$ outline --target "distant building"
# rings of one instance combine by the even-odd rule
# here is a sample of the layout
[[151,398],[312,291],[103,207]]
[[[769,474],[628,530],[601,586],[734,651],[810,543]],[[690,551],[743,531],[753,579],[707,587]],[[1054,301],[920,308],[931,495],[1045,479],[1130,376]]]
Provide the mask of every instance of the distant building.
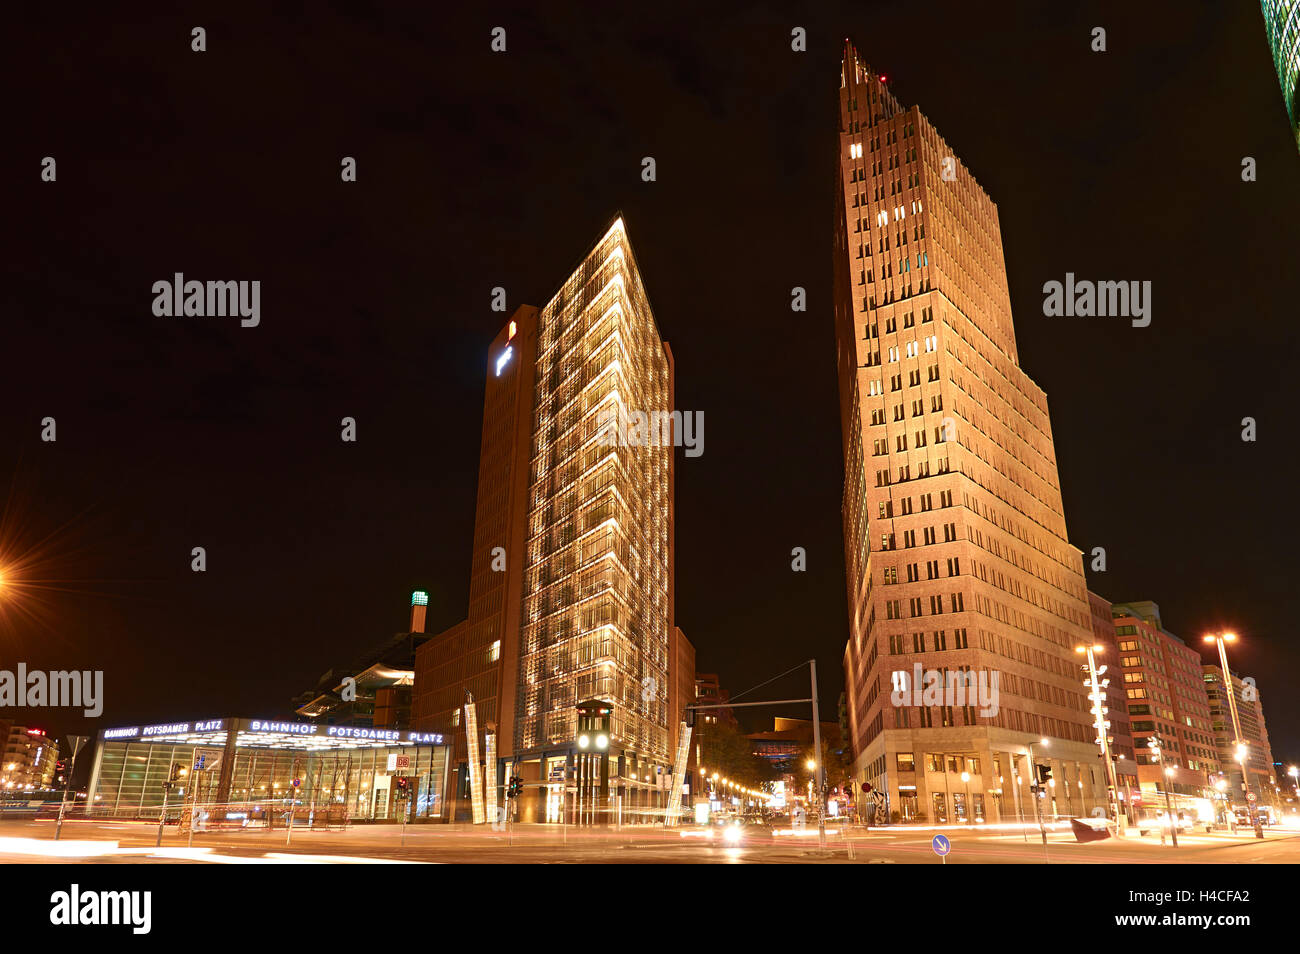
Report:
[[295,699],[297,717],[321,724],[363,726],[394,729],[410,729],[416,650],[430,637],[424,632],[427,594],[417,590],[411,597],[410,631],[393,636],[362,654],[347,669],[327,671],[313,688]]
[[[1260,805],[1279,805],[1279,782],[1276,775],[1259,693],[1256,687],[1247,685],[1233,672],[1231,677],[1246,759],[1244,777],[1246,790],[1255,794]],[[1237,749],[1237,739],[1225,690],[1224,674],[1220,666],[1207,664],[1203,668],[1203,677],[1209,703],[1213,729],[1221,771],[1226,777],[1231,804],[1237,807],[1245,807],[1242,766]]]
[[54,783],[60,743],[49,737],[42,729],[8,723],[0,723],[0,731],[9,726],[3,737],[3,755],[0,759],[0,792],[10,794],[51,789]]
[[699,709],[697,717],[697,725],[723,724],[738,730],[739,724],[733,709],[727,706],[730,701],[729,690],[721,688],[718,673],[697,673],[694,682],[694,703],[700,706],[721,706],[722,708]]
[[1284,101],[1293,136],[1300,148],[1300,0],[1262,0],[1261,4],[1266,26],[1266,34],[1282,90]]
[[[1149,600],[1112,604],[1123,689],[1126,698],[1142,800],[1145,807],[1164,809],[1158,802],[1167,787],[1172,795],[1190,799],[1208,799],[1213,796],[1212,777],[1219,773],[1219,757],[1199,653],[1175,635],[1163,629],[1158,605]],[[1148,741],[1154,737],[1159,740],[1160,754],[1158,762]]]
[[[754,754],[768,761],[779,774],[792,774],[797,768],[797,759],[804,753],[810,751],[813,745],[813,725],[811,720],[777,717],[771,730],[750,733],[746,736],[751,742]],[[832,751],[839,751],[844,745],[839,726],[835,723],[822,722],[820,727],[823,747]]]

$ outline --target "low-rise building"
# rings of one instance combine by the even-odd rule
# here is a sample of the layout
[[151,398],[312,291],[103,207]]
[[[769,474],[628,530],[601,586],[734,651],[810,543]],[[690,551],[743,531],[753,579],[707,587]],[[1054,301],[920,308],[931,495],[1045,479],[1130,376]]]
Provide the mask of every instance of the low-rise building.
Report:
[[47,790],[53,787],[60,744],[41,729],[10,723],[3,737],[3,755],[0,759],[0,792],[11,794]]

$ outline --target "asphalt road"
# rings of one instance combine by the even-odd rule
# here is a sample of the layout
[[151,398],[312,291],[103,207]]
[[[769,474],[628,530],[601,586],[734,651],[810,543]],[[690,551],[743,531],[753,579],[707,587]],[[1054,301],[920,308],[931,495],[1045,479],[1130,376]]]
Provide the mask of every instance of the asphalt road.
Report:
[[[284,831],[196,832],[192,847],[171,828],[164,835],[162,849],[154,849],[157,827],[144,823],[65,823],[61,841],[55,843],[51,821],[0,821],[0,861],[11,863],[534,863],[608,863],[617,864],[704,863],[1099,864],[1300,864],[1300,831],[1270,830],[1264,840],[1216,834],[1180,835],[1180,847],[1162,846],[1158,835],[1078,844],[1068,832],[1051,832],[1045,849],[1037,830],[1027,833],[954,828],[860,830],[831,833],[823,853],[815,835],[753,829],[737,844],[728,844],[714,831],[692,827],[666,830],[650,826],[619,829],[579,829],[554,826],[521,826],[509,832],[466,826],[409,826],[403,839],[400,826],[354,826],[346,831],[322,832],[296,831],[286,847]],[[944,862],[932,851],[931,840],[937,832],[946,835],[952,847]]]

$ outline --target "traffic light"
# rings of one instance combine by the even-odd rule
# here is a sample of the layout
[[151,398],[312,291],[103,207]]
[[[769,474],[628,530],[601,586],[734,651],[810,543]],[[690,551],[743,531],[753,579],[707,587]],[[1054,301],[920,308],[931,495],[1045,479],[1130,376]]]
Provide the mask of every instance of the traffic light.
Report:
[[1036,764],[1035,769],[1037,780],[1037,788],[1042,789],[1047,788],[1052,776],[1052,770],[1050,766],[1046,765]]
[[162,786],[164,790],[169,792],[179,786],[187,772],[178,762],[172,762],[170,768],[169,777],[164,781]]
[[403,775],[396,778],[397,796],[400,799],[406,799],[409,795],[409,779]]
[[507,799],[513,799],[523,794],[523,779],[518,776],[511,776],[508,781],[506,792]]

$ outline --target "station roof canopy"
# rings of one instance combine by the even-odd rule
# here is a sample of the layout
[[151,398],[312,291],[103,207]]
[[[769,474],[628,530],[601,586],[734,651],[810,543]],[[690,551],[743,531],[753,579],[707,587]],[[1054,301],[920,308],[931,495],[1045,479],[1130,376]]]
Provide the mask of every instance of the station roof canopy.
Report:
[[218,718],[212,719],[104,729],[99,734],[101,743],[122,742],[191,745],[224,747],[233,730],[237,747],[293,750],[298,751],[347,750],[417,746],[434,746],[446,744],[443,734],[367,727],[324,725],[302,722],[253,719]]

